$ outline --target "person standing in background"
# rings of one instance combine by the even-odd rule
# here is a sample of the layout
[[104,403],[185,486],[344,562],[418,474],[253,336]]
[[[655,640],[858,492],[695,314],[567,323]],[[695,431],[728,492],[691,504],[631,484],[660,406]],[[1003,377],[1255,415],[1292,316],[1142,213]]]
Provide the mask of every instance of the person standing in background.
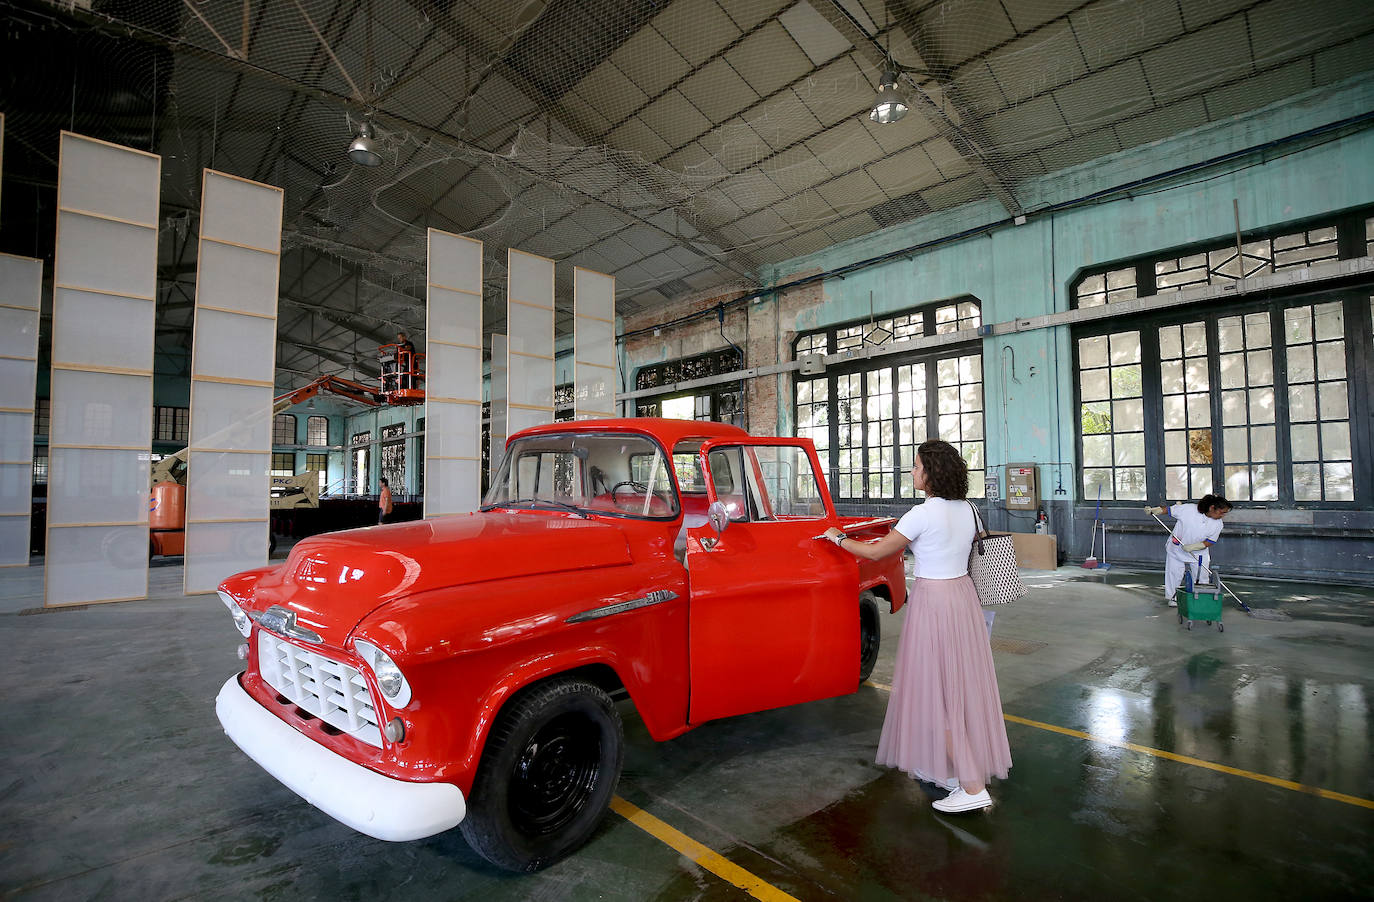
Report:
[[[1232,510],[1232,505],[1224,496],[1208,494],[1195,504],[1180,503],[1169,506],[1147,506],[1144,511],[1158,517],[1167,513],[1178,521],[1166,543],[1164,597],[1170,607],[1177,607],[1175,595],[1186,571],[1192,570],[1195,582],[1210,582],[1210,547],[1216,544],[1223,528],[1222,518]],[[1197,572],[1201,556],[1201,571]]]
[[938,812],[956,813],[986,809],[993,804],[986,785],[989,777],[1005,778],[1012,764],[989,639],[978,596],[968,573],[968,560],[977,524],[968,497],[967,465],[953,445],[933,439],[919,446],[912,472],[914,487],[928,494],[925,502],[908,511],[889,534],[871,543],[851,539],[832,526],[824,536],[853,555],[876,561],[909,547],[915,557],[914,576],[898,648],[892,690],[875,760],[880,765],[897,767],[915,778],[950,790],[948,796],[931,803]]
[[390,490],[388,480],[383,476],[379,481],[380,485],[379,502],[379,524],[388,522],[394,509],[392,494]]
[[399,388],[404,389],[414,388],[414,381],[411,375],[415,368],[415,345],[409,340],[407,332],[400,330],[397,334],[396,342],[397,350],[397,370],[399,374]]

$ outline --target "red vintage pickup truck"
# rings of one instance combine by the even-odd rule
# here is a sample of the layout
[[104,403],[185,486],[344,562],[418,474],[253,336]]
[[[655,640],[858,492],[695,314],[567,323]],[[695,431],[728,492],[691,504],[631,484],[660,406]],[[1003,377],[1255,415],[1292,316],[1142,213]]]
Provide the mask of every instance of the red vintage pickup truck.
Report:
[[615,699],[628,698],[654,740],[667,740],[709,720],[851,693],[871,671],[879,646],[878,602],[895,611],[906,601],[901,555],[863,563],[817,536],[834,524],[858,537],[877,537],[894,522],[837,517],[810,440],[753,437],[736,427],[716,423],[640,418],[550,424],[515,434],[479,512],[322,535],[299,542],[283,564],[236,574],[218,589],[243,637],[246,669],[223,684],[216,711],[229,738],[273,776],[326,813],[362,833],[395,842],[423,838],[459,825],[472,848],[500,867],[521,871],[538,869],[570,853],[589,838],[610,804],[621,771],[623,734]]

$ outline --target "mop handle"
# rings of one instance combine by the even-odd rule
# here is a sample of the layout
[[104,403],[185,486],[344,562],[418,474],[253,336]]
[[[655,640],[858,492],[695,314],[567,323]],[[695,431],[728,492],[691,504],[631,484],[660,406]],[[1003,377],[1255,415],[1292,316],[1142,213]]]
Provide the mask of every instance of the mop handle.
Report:
[[[1239,603],[1243,610],[1248,612],[1250,608],[1236,593],[1229,589],[1219,577],[1217,577],[1217,583],[1223,590],[1234,598]],[[1167,531],[1172,535],[1172,530],[1162,521],[1158,515],[1152,513],[1151,516]],[[1210,568],[1204,567],[1199,559],[1199,564],[1200,570],[1205,570],[1210,574]]]

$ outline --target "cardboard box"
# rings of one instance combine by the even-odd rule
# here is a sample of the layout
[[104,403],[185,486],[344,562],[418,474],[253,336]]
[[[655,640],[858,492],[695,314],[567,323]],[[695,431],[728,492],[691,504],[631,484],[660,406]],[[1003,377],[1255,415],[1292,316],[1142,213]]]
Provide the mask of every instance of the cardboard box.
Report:
[[1056,536],[1044,534],[1013,533],[1014,542],[1018,567],[1041,570],[1053,570],[1058,567]]

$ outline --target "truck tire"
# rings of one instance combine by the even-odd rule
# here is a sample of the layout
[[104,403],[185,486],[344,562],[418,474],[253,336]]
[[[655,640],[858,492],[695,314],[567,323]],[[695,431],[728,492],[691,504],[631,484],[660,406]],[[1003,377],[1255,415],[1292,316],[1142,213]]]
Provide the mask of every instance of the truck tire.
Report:
[[472,849],[498,867],[521,873],[540,870],[576,850],[590,838],[606,812],[617,785],[623,761],[623,727],[611,697],[596,685],[578,678],[558,678],[530,687],[507,704],[491,729],[460,829]]
[[880,649],[881,633],[878,607],[875,594],[866,590],[861,593],[859,600],[860,646],[860,663],[859,680],[860,684],[869,679],[876,663]]

